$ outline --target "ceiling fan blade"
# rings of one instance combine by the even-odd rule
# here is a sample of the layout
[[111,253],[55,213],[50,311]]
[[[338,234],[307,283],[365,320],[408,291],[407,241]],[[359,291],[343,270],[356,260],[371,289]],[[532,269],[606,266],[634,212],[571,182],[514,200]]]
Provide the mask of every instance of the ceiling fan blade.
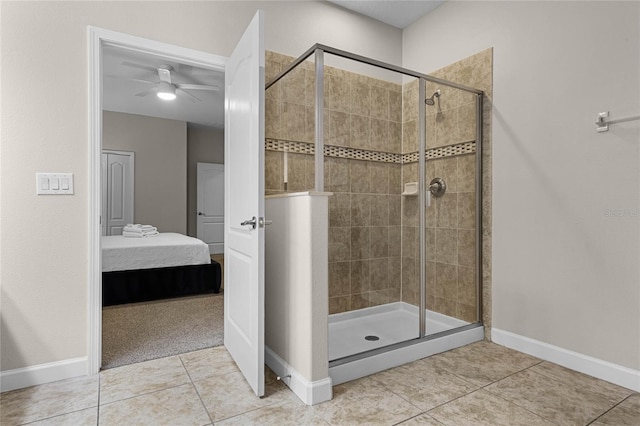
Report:
[[156,90],[156,88],[155,87],[151,89],[143,92],[138,93],[134,96],[140,97],[144,97],[155,92]]
[[157,72],[160,80],[161,81],[171,84],[171,74],[172,68],[169,66],[165,66],[163,67],[157,68]]
[[147,80],[138,79],[125,77],[113,75],[105,75],[106,78],[131,81],[143,83],[151,84],[155,84],[158,82],[155,82]]
[[197,97],[179,88],[177,88],[176,91],[177,94],[184,95],[192,101],[190,102],[196,102],[196,101],[200,102],[202,100]]
[[196,84],[180,84],[176,85],[181,89],[188,90],[201,90],[214,91],[218,91],[221,89],[217,86],[200,85]]
[[155,72],[156,70],[155,68],[130,62],[126,61],[125,61],[120,64],[128,67],[140,69],[148,71]]

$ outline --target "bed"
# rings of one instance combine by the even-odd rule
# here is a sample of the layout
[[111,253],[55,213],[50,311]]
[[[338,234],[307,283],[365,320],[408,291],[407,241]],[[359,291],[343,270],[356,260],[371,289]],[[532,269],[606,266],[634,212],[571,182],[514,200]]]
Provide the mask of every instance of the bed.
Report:
[[121,236],[102,236],[102,284],[103,306],[107,306],[208,293],[219,293],[221,284],[221,265],[210,258],[208,245],[198,239],[175,233],[161,233],[156,236],[143,238],[129,238]]

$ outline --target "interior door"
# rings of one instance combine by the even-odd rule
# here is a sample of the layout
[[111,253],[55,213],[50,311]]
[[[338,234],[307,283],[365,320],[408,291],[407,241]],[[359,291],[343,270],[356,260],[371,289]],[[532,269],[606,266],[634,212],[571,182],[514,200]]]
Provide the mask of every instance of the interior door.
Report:
[[133,223],[134,217],[134,152],[103,151],[102,156],[102,204],[103,214],[102,218],[103,224],[103,235],[121,235],[124,227],[129,223]]
[[209,245],[210,254],[218,254],[224,252],[224,165],[211,163],[197,163],[197,215],[196,219],[197,225],[197,238]]
[[258,11],[231,55],[225,67],[225,195],[225,253],[224,344],[257,396],[264,396],[264,229],[262,225],[264,214],[264,49],[263,11]]

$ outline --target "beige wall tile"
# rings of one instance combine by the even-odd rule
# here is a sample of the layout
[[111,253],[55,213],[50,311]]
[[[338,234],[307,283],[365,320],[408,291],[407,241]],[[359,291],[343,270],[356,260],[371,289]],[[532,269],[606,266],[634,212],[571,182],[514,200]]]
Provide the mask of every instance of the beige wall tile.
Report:
[[368,293],[352,294],[351,297],[351,305],[350,310],[354,310],[361,309],[369,307],[369,293],[367,292]]
[[325,158],[325,163],[329,163],[329,185],[327,189],[332,192],[349,192],[350,188],[350,160],[338,158]]
[[402,166],[399,164],[391,164],[387,164],[389,173],[388,194],[395,194],[399,195],[403,192],[402,177]]
[[375,162],[370,162],[369,170],[370,174],[370,181],[371,183],[370,192],[380,194],[389,194],[389,175],[390,165],[385,163]]
[[389,120],[389,90],[381,87],[375,86],[371,86],[371,116],[378,119],[385,120]]
[[369,268],[370,264],[368,260],[360,260],[358,261],[350,261],[350,268],[351,293],[354,294],[367,293],[370,289],[370,272]]
[[389,226],[388,237],[388,245],[389,257],[395,258],[396,257],[400,257],[402,253],[401,252],[402,247],[401,242],[401,238],[402,232],[400,226]]
[[[388,227],[384,226],[380,227],[370,227],[370,256],[372,259],[387,258],[389,255],[388,230]],[[385,262],[384,268],[387,267]]]
[[458,192],[458,175],[457,168],[458,170],[457,158],[453,157],[433,160],[434,168],[434,177],[428,176],[428,182],[433,178],[438,177],[442,178],[445,182],[447,187],[446,192],[449,193],[454,193]]
[[453,264],[458,264],[458,229],[441,229],[439,228],[435,230],[435,243],[436,247],[435,260],[438,262]]
[[460,142],[467,141],[471,141],[476,139],[476,107],[475,103],[464,105],[458,108],[459,113],[458,118],[458,125],[459,133],[458,138]]
[[350,86],[347,78],[334,75],[327,75],[325,79],[326,103],[328,109],[346,112],[350,112]]
[[265,151],[265,190],[273,190],[280,191],[284,189],[282,171],[282,163],[283,153],[281,152]]
[[329,262],[334,262],[343,261],[350,258],[351,244],[350,227],[329,227],[329,255]]
[[350,139],[349,146],[360,149],[370,149],[371,145],[370,139],[371,137],[371,117],[352,114],[350,116]]
[[350,146],[350,115],[347,113],[339,111],[329,111],[330,119],[330,130],[328,139],[324,139],[329,145],[342,146]]
[[454,193],[445,193],[441,198],[431,198],[436,201],[434,202],[437,211],[436,226],[440,228],[458,228],[458,194]]
[[371,87],[368,83],[356,80],[351,82],[351,113],[369,117],[371,113]]
[[281,132],[282,138],[287,139],[285,140],[299,141],[303,139],[305,135],[306,112],[304,106],[288,103],[282,103],[282,127]]
[[474,192],[468,193],[461,193],[457,194],[458,198],[458,227],[464,229],[475,229],[476,207],[476,196]]
[[350,226],[351,222],[351,198],[349,194],[341,193],[334,193],[334,195],[329,198],[329,227],[341,227]]
[[376,118],[371,118],[371,144],[370,148],[375,151],[388,152],[389,150],[389,122],[390,121]]
[[382,259],[377,259],[369,261],[370,275],[370,291],[384,290],[389,287],[389,282],[388,265],[387,258]]
[[417,227],[411,226],[402,226],[402,239],[401,243],[402,247],[402,257],[407,257],[418,258],[418,231]]
[[351,194],[350,196],[351,200],[350,204],[351,208],[350,213],[350,222],[352,226],[371,226],[371,205],[374,196],[367,194]]
[[304,154],[286,153],[288,160],[288,185],[287,187],[288,191],[297,191],[310,189],[306,187],[306,159]]
[[357,160],[349,160],[350,186],[351,193],[370,193],[370,162]]
[[399,122],[389,121],[389,132],[387,144],[384,150],[385,152],[402,153],[402,144],[403,128],[402,123]]
[[282,78],[278,84],[281,89],[281,98],[283,102],[301,105],[305,105],[305,73],[304,69],[298,67],[289,72]]
[[351,295],[350,274],[350,262],[329,262],[329,297],[334,297],[347,295]]
[[265,137],[268,138],[279,139],[282,137],[281,128],[281,102],[271,99],[265,99]]
[[464,266],[469,266],[473,267],[475,264],[475,230],[464,230],[462,229],[458,231],[458,264]]
[[407,153],[416,152],[418,149],[418,124],[416,120],[412,120],[408,121],[404,121],[403,126],[402,151],[403,153]]
[[457,301],[462,304],[476,306],[477,300],[477,293],[476,282],[475,269],[470,267],[458,266],[458,292]]
[[389,90],[389,120],[400,123],[403,121],[402,112],[403,112],[402,103],[402,91],[399,85],[397,90]]
[[390,195],[389,198],[389,225],[400,225],[402,217],[401,213],[402,201],[402,196]]
[[370,258],[370,227],[355,227],[351,226],[351,260],[364,260]]
[[390,195],[372,195],[371,198],[371,226],[387,226],[389,223],[389,205]]
[[345,312],[350,310],[350,301],[351,297],[347,296],[342,296],[338,297],[329,297],[329,314],[333,314],[338,313]]
[[458,266],[442,263],[435,263],[435,279],[436,283],[435,296],[456,302],[458,298],[458,293],[457,289],[458,285]]
[[[388,265],[389,285],[390,288],[401,289],[401,282],[402,260],[399,256],[397,257],[389,257],[387,260]],[[398,295],[399,298],[399,292]]]
[[457,180],[458,190],[461,192],[475,192],[476,174],[476,158],[475,154],[470,154],[457,157],[458,159],[458,173]]

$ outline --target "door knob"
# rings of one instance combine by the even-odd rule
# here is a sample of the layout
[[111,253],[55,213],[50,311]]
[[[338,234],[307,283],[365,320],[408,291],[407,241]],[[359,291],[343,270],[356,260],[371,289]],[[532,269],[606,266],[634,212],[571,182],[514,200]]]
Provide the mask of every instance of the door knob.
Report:
[[205,213],[201,212],[196,213],[200,216],[204,216],[204,214]]
[[248,226],[248,225],[252,226],[252,229],[255,229],[257,224],[257,221],[255,216],[250,220],[246,220],[240,223],[242,224],[239,225],[244,226]]
[[272,220],[268,220],[262,217],[261,217],[259,221],[259,224],[261,228],[263,228],[267,225],[271,225],[272,224]]

